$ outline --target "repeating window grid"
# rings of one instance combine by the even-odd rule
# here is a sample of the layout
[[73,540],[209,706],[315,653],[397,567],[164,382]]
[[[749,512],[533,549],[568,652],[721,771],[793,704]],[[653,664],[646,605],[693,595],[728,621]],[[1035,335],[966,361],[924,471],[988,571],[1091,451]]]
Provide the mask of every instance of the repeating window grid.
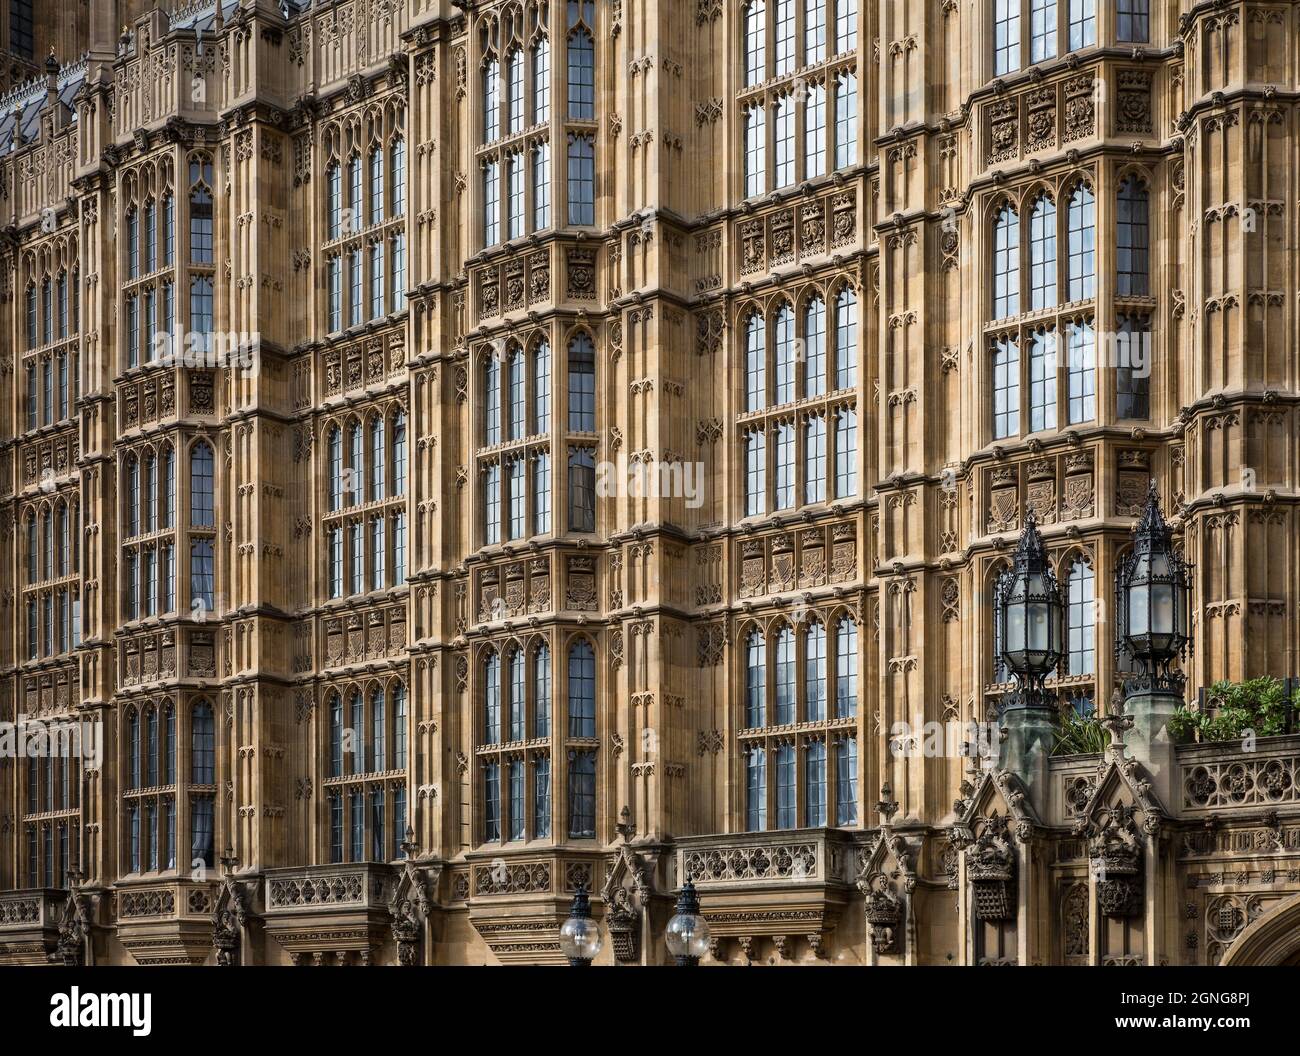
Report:
[[1068,377],[1069,397],[1069,420],[1071,424],[1094,420],[1096,416],[1096,364],[1094,331],[1090,322],[1069,323],[1067,330]]
[[406,207],[406,182],[405,159],[405,146],[403,138],[398,137],[393,142],[390,148],[390,166],[392,174],[392,183],[391,198],[393,215],[399,217],[404,215]]
[[805,428],[805,502],[810,504],[824,502],[826,497],[826,471],[827,467],[826,434],[826,422],[824,417],[819,415],[808,418]]
[[535,458],[533,492],[534,530],[535,534],[548,534],[551,530],[551,502],[550,457],[547,452],[540,452]]
[[836,716],[840,718],[855,717],[857,712],[857,670],[858,664],[857,627],[849,617],[841,617],[836,630]]
[[765,55],[766,49],[766,9],[765,0],[752,0],[745,12],[745,86],[753,86],[765,79],[766,67]]
[[1095,674],[1096,659],[1094,613],[1095,601],[1095,575],[1088,563],[1081,558],[1074,561],[1069,574],[1067,585],[1067,625],[1068,631],[1067,670],[1070,675]]
[[763,321],[757,312],[751,314],[746,324],[746,411],[758,410],[766,405],[766,354]]
[[500,137],[500,77],[499,64],[496,59],[489,59],[484,66],[483,73],[483,143],[491,143]]
[[1069,0],[1070,13],[1069,32],[1069,46],[1071,51],[1096,45],[1096,0]]
[[356,521],[349,525],[348,536],[348,545],[350,562],[349,593],[353,595],[363,593],[364,575],[364,554],[361,522]]
[[215,609],[214,590],[215,579],[212,543],[207,540],[196,540],[191,543],[191,603],[200,603],[208,611]]
[[857,161],[857,83],[855,74],[845,71],[835,77],[835,122],[836,128],[835,167],[839,169],[854,165]]
[[1036,202],[1030,217],[1030,249],[1031,307],[1035,310],[1053,307],[1057,302],[1056,248],[1056,212],[1054,203],[1044,195]]
[[1096,249],[1095,240],[1095,200],[1091,191],[1085,184],[1080,184],[1071,196],[1068,211],[1069,287],[1069,300],[1074,301],[1093,297],[1095,292]]
[[525,671],[525,657],[522,650],[517,649],[511,654],[509,668],[510,682],[509,705],[509,741],[522,741],[525,737],[526,704],[525,695],[526,676]]
[[1019,241],[1018,216],[1008,203],[1003,206],[994,225],[993,292],[993,318],[1001,318],[1019,313]]
[[826,90],[824,84],[815,83],[808,86],[805,104],[804,147],[804,177],[809,179],[824,175],[826,156]]
[[551,828],[551,762],[549,756],[539,755],[535,760],[533,767],[533,838],[546,838],[550,836]]
[[747,108],[744,116],[745,130],[745,197],[759,196],[765,193],[766,163],[766,110],[760,103]]
[[579,334],[570,342],[568,350],[568,428],[570,432],[594,432],[596,427],[595,416],[595,370],[594,345],[587,335]]
[[364,276],[362,262],[362,252],[360,248],[354,248],[348,253],[349,276],[349,326],[358,326],[362,323],[364,302],[363,297],[363,288]]
[[327,327],[330,332],[336,332],[342,329],[342,299],[341,286],[342,258],[336,255],[329,258],[327,266],[328,293],[327,298]]
[[779,405],[791,402],[795,399],[795,359],[794,318],[792,308],[787,304],[781,307],[776,316],[774,327],[775,381],[775,403]]
[[1019,435],[1019,375],[1020,371],[1018,342],[1014,336],[1007,336],[994,343],[993,351],[994,439],[1002,439]]
[[593,838],[595,834],[595,752],[574,750],[569,752],[569,837],[574,838]]
[[484,421],[484,445],[492,446],[501,443],[501,402],[500,379],[500,358],[493,354],[486,361],[484,369],[485,416]]
[[500,241],[499,206],[499,169],[497,160],[490,160],[483,167],[483,196],[484,202],[483,225],[484,246],[494,246]]
[[1020,8],[1021,0],[995,0],[994,23],[994,74],[1001,75],[1016,71],[1020,66]]
[[1129,177],[1121,185],[1117,201],[1116,261],[1117,275],[1117,295],[1122,296],[1149,296],[1149,205],[1147,191],[1136,177]]
[[327,557],[327,574],[329,597],[335,599],[343,596],[343,555],[342,532],[341,526],[336,525],[328,528]]
[[385,284],[385,267],[384,246],[383,242],[375,242],[370,245],[370,318],[375,319],[382,318],[385,314],[386,289]]
[[515,134],[522,131],[524,116],[524,58],[522,50],[515,48],[507,58],[507,134]]
[[523,457],[516,457],[510,460],[508,481],[509,493],[509,538],[514,539],[521,539],[527,534],[526,503],[527,496],[526,477],[526,464]]
[[591,34],[582,26],[570,33],[568,41],[568,115],[571,120],[594,120],[594,43]]
[[1057,52],[1057,0],[1032,0],[1030,11],[1030,62],[1036,63],[1055,57]]
[[1056,428],[1057,342],[1056,332],[1052,330],[1038,330],[1032,335],[1030,351],[1030,432]]
[[494,462],[486,467],[484,475],[484,540],[486,545],[494,545],[500,542],[500,468]]
[[484,716],[483,743],[488,745],[501,743],[501,667],[499,654],[494,652],[487,657],[484,664]]
[[518,841],[525,839],[526,812],[525,801],[525,767],[523,759],[511,759],[508,766],[509,806],[509,840]]
[[525,200],[524,187],[524,160],[522,152],[514,152],[508,157],[507,167],[507,239],[520,238],[524,233]]
[[824,395],[826,386],[826,310],[825,303],[820,296],[814,296],[806,305],[804,323],[804,365],[803,396],[812,397]]
[[393,492],[395,496],[405,495],[406,473],[406,420],[404,412],[399,411],[394,417],[393,438]]

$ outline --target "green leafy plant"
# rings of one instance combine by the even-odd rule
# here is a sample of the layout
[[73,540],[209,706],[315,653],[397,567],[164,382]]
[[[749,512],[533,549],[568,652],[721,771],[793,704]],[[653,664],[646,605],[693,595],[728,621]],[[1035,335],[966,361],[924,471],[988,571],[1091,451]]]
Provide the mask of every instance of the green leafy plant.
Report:
[[1052,756],[1062,756],[1098,754],[1104,751],[1108,743],[1108,734],[1095,715],[1080,716],[1071,706],[1062,711],[1061,719],[1052,751]]
[[1171,719],[1168,727],[1170,735],[1177,743],[1227,741],[1240,739],[1247,730],[1253,730],[1256,736],[1273,736],[1287,733],[1288,707],[1300,709],[1300,689],[1288,698],[1285,682],[1270,675],[1237,683],[1222,681],[1214,683],[1206,690],[1206,711],[1180,708]]

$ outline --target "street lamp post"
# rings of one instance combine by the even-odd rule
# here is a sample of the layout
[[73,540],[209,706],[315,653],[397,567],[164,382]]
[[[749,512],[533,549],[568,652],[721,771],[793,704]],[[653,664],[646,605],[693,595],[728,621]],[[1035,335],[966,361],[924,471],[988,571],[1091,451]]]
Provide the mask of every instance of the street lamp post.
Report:
[[677,966],[698,966],[700,960],[709,949],[710,933],[707,921],[700,911],[700,904],[694,884],[688,875],[682,887],[676,907],[676,912],[667,925],[665,940],[669,950],[674,955]]
[[1116,576],[1116,660],[1122,667],[1130,658],[1140,669],[1125,682],[1125,708],[1133,721],[1127,747],[1149,772],[1159,796],[1167,803],[1174,792],[1174,746],[1167,732],[1168,721],[1183,703],[1184,674],[1172,666],[1190,654],[1192,644],[1189,631],[1190,567],[1173,545],[1172,530],[1161,514],[1154,479],[1149,486],[1146,503],[1136,529],[1132,550]]
[[592,919],[589,897],[585,883],[579,883],[571,907],[569,917],[560,928],[559,937],[560,946],[570,965],[576,967],[589,966],[599,953],[602,945],[598,924]]
[[1052,750],[1058,720],[1056,695],[1045,687],[1046,679],[1057,669],[1064,652],[1064,612],[1060,588],[1038,532],[1034,513],[1029,511],[1011,567],[1000,576],[995,589],[995,619],[997,623],[1000,658],[1012,672],[1017,686],[1002,700],[1001,717],[1005,737],[1000,765],[1016,773],[1031,789],[1045,780],[1047,760]]

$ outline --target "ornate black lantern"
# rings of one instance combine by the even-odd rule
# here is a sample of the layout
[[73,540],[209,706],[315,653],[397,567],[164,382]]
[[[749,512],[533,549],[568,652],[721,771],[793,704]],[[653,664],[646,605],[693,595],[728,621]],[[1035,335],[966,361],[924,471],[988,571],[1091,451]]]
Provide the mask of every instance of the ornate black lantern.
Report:
[[1140,675],[1125,686],[1131,691],[1164,690],[1181,693],[1185,679],[1181,672],[1170,670],[1171,663],[1187,654],[1191,642],[1188,631],[1190,587],[1190,568],[1173,546],[1171,530],[1161,514],[1155,483],[1152,479],[1131,553],[1118,574],[1116,584],[1118,633],[1116,637],[1116,651],[1120,659],[1125,652],[1141,665]]
[[560,928],[559,940],[561,949],[571,966],[590,966],[602,947],[598,924],[592,918],[589,897],[585,884],[579,883],[572,903],[569,917]]
[[666,929],[665,940],[670,952],[674,955],[677,966],[697,966],[700,960],[709,949],[710,931],[707,921],[700,911],[700,905],[694,884],[688,876],[682,887],[676,907],[676,913],[670,920]]
[[1048,697],[1043,687],[1046,679],[1057,667],[1063,655],[1064,641],[1064,615],[1060,586],[1046,555],[1032,510],[1027,517],[1012,566],[998,578],[995,595],[995,615],[998,625],[1001,658],[1016,677],[1017,691],[1007,703],[1029,706],[1045,703]]

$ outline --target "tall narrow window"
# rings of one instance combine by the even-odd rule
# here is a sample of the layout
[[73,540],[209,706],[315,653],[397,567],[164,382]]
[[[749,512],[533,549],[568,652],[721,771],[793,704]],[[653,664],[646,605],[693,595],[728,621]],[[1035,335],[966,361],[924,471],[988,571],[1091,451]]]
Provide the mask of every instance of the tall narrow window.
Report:
[[526,702],[525,698],[526,692],[525,656],[521,649],[515,649],[511,655],[509,665],[509,680],[508,715],[509,741],[519,741],[525,739]]
[[996,341],[993,347],[993,432],[995,440],[1019,435],[1019,394],[1020,372],[1018,343],[1015,337],[1007,336]]
[[126,461],[125,512],[125,533],[128,538],[138,535],[140,530],[140,481],[138,460],[135,455],[130,455]]
[[329,467],[328,510],[334,512],[342,508],[343,496],[343,472],[342,433],[339,427],[335,426],[330,429],[327,442]]
[[327,268],[327,328],[331,333],[342,329],[342,292],[341,259],[338,255],[328,259]]
[[857,36],[858,4],[857,0],[837,0],[836,7],[836,27],[835,42],[836,54],[843,54],[857,48]]
[[804,64],[818,63],[826,59],[826,0],[804,0]]
[[774,75],[779,77],[789,74],[795,68],[795,0],[774,0],[775,5],[774,12],[775,27],[774,50]]
[[500,77],[499,64],[496,59],[489,59],[484,67],[482,76],[483,82],[483,141],[489,143],[500,137]]
[[484,661],[484,725],[483,744],[496,744],[501,742],[501,672],[500,655],[494,651]]
[[213,455],[211,447],[205,441],[200,441],[192,448],[190,463],[191,485],[191,526],[210,527],[215,526],[213,475]]
[[826,633],[824,625],[815,619],[809,625],[805,635],[804,671],[805,697],[805,710],[804,721],[824,721],[827,716],[827,656]]
[[857,447],[857,426],[856,411],[850,408],[845,408],[836,413],[835,434],[836,498],[843,498],[855,496],[858,490]]
[[745,495],[745,516],[754,516],[765,512],[766,472],[766,438],[762,429],[753,429],[746,436]]
[[190,162],[189,171],[191,188],[190,195],[190,264],[213,264],[213,225],[212,166],[209,160],[196,160]]
[[808,86],[805,104],[804,139],[804,178],[810,179],[823,175],[826,170],[826,93],[824,83],[815,83]]
[[1035,310],[1052,307],[1057,303],[1056,248],[1056,217],[1055,204],[1044,194],[1036,201],[1030,216],[1030,261],[1031,283],[1031,308]]
[[1069,0],[1070,11],[1069,34],[1069,46],[1071,51],[1096,45],[1096,0]]
[[1150,0],[1118,0],[1116,7],[1117,30],[1116,37],[1119,42],[1146,43],[1150,38],[1149,20],[1150,16]]
[[838,742],[836,758],[837,782],[837,794],[836,823],[839,827],[857,824],[857,741],[851,736],[847,736]]
[[1069,284],[1069,300],[1074,301],[1093,297],[1095,292],[1096,249],[1095,240],[1095,201],[1090,189],[1082,183],[1075,188],[1070,200],[1068,210]]
[[1068,380],[1069,394],[1069,422],[1073,424],[1093,420],[1096,416],[1096,364],[1094,331],[1090,322],[1070,322],[1067,327]]
[[1116,375],[1116,414],[1119,419],[1144,419],[1150,417],[1150,395],[1151,338],[1148,321],[1143,317],[1124,315],[1119,317],[1115,353]]
[[794,745],[787,742],[776,748],[776,771],[775,794],[776,817],[775,824],[777,828],[793,828],[797,825],[796,808],[796,754]]
[[[139,215],[135,207],[127,209],[126,220],[126,231],[127,279],[134,279],[139,277],[139,232],[140,228]],[[47,327],[45,335],[48,341],[49,336]]]
[[1057,0],[1032,0],[1030,12],[1030,63],[1037,63],[1055,57],[1057,52]]
[[745,52],[746,56],[745,75],[745,86],[757,85],[765,78],[766,22],[765,0],[751,0],[745,11]]
[[370,830],[371,838],[370,861],[387,861],[386,846],[385,805],[384,791],[383,787],[375,787],[370,789]]
[[793,423],[785,422],[776,427],[775,448],[774,508],[778,510],[792,508],[795,503],[795,431]]
[[1149,296],[1149,212],[1147,191],[1136,176],[1129,176],[1120,186],[1117,202],[1117,228],[1116,249],[1117,291],[1118,296]]
[[826,824],[826,744],[822,739],[808,743],[805,749],[804,766],[804,825],[808,827],[818,827]]
[[65,339],[68,335],[68,280],[66,271],[60,271],[57,282],[57,310],[58,328],[57,335],[59,339]]
[[1004,75],[1020,68],[1020,7],[1022,0],[995,0],[994,9],[994,75]]
[[392,248],[392,312],[399,312],[404,310],[406,306],[406,271],[405,234],[400,231],[393,234],[390,240]]
[[399,682],[394,685],[393,692],[393,705],[394,709],[393,732],[394,753],[393,768],[399,770],[405,770],[408,764],[407,747],[407,716],[406,687]]
[[510,353],[507,368],[508,410],[507,426],[509,439],[514,440],[522,438],[526,431],[526,401],[524,371],[524,358],[522,350],[517,347]]
[[596,769],[595,752],[588,750],[569,752],[569,837],[574,838],[591,838],[595,836],[595,813]]
[[369,260],[370,274],[370,318],[375,319],[381,318],[385,315],[386,307],[385,260],[385,248],[383,242],[375,242],[370,245]]
[[387,735],[386,724],[387,712],[385,694],[382,688],[377,687],[372,691],[370,700],[371,722],[371,763],[370,772],[384,772],[387,768]]
[[1056,334],[1054,330],[1040,329],[1033,334],[1030,347],[1030,432],[1056,428],[1056,391],[1057,373]]
[[532,736],[537,737],[550,737],[551,727],[552,682],[550,649],[544,642],[538,646],[533,659],[533,727]]
[[348,544],[350,563],[350,571],[348,589],[350,594],[361,594],[364,588],[364,563],[363,528],[361,522],[355,521],[349,525],[349,534]]
[[820,414],[809,417],[805,425],[805,487],[804,502],[815,503],[826,501],[826,420]]
[[362,258],[362,251],[359,247],[351,250],[348,254],[349,282],[349,311],[348,320],[349,326],[358,326],[362,322],[363,310],[363,284],[364,280]]
[[551,832],[551,762],[549,756],[537,755],[533,765],[533,838],[542,838],[549,837]]
[[509,505],[508,536],[511,540],[520,539],[527,535],[526,505],[527,501],[526,466],[525,458],[521,455],[509,460],[507,483],[509,493],[508,498]]
[[857,665],[858,657],[857,628],[851,618],[844,616],[839,621],[836,630],[836,705],[835,718],[853,718],[857,711]]
[[370,501],[379,501],[385,497],[385,463],[386,457],[385,434],[385,423],[383,417],[377,416],[371,420],[369,428],[370,452]]
[[855,388],[857,382],[857,302],[855,293],[846,285],[840,291],[836,299],[835,338],[835,389]]
[[493,160],[485,163],[483,167],[483,234],[485,247],[496,245],[500,240],[500,204],[499,167],[497,161]]
[[128,768],[128,780],[127,789],[132,790],[141,788],[141,777],[142,753],[140,715],[137,711],[131,710],[128,720],[128,749],[129,753]]
[[200,785],[215,785],[215,727],[212,707],[206,703],[195,704],[192,714],[191,737],[191,782]]
[[[140,359],[139,342],[140,338],[139,319],[139,299],[134,293],[126,297],[125,339],[126,343],[126,368],[133,368],[139,365]],[[192,280],[192,289],[193,283],[198,280]]]
[[551,490],[550,457],[548,452],[542,451],[534,454],[533,485],[533,502],[534,534],[548,534],[551,530]]
[[762,409],[766,404],[766,353],[763,320],[756,310],[748,318],[745,325],[745,345],[746,411]]
[[510,154],[507,160],[507,240],[521,237],[524,232],[525,198],[524,185],[525,187],[524,156],[522,152],[516,151]]
[[764,831],[767,826],[766,786],[766,752],[761,746],[751,746],[746,755],[746,828],[750,831]]
[[151,199],[146,202],[143,212],[144,236],[144,274],[150,274],[157,269],[157,238],[156,207],[154,201]]
[[1094,614],[1095,592],[1095,578],[1093,569],[1080,557],[1074,561],[1070,570],[1067,583],[1068,671],[1071,675],[1094,674],[1096,660]]
[[568,349],[568,427],[570,432],[594,432],[596,428],[595,419],[595,366],[594,347],[590,338],[585,334],[579,334],[570,341]]
[[595,222],[595,184],[594,145],[591,136],[570,135],[568,142],[568,224],[576,226],[592,226]]
[[550,120],[550,51],[548,38],[542,35],[534,44],[532,52],[533,92],[533,103],[532,122],[535,125],[544,123]]
[[327,222],[328,239],[332,241],[340,237],[342,233],[342,205],[341,170],[338,161],[333,161],[328,166],[326,172]]
[[532,148],[533,182],[533,229],[538,232],[549,228],[551,224],[550,207],[550,152],[549,143],[542,141]]
[[27,349],[35,349],[40,343],[38,327],[37,304],[37,291],[34,283],[29,283],[26,289],[26,327]]
[[568,659],[568,697],[569,737],[596,737],[596,706],[595,659],[591,643],[580,639],[570,649]]
[[209,336],[214,330],[214,318],[213,281],[211,277],[199,275],[191,277],[190,288],[190,327],[199,337],[200,347],[207,351]]
[[839,169],[854,165],[857,161],[857,105],[856,76],[850,72],[842,72],[835,77],[835,167]]
[[484,403],[485,407],[484,428],[484,443],[489,446],[501,443],[501,421],[500,358],[493,353],[484,363]]
[[1003,205],[994,226],[993,253],[993,318],[1002,318],[1019,313],[1019,242],[1018,217],[1009,203]]
[[336,524],[330,527],[327,534],[327,579],[330,598],[338,598],[343,596],[343,555],[342,532],[341,526]]
[[344,738],[343,729],[343,707],[341,697],[336,693],[331,697],[330,712],[330,777],[343,777],[343,742]]
[[398,496],[405,494],[405,488],[407,467],[406,450],[406,417],[404,412],[400,410],[395,414],[393,421],[393,476],[392,489],[393,495]]
[[796,687],[795,644],[794,631],[788,626],[784,626],[779,633],[775,645],[774,695],[774,724],[779,725],[786,725],[796,721]]
[[813,296],[805,308],[804,331],[804,365],[803,396],[808,397],[824,395],[826,383],[826,310],[825,303],[820,296]]
[[483,515],[484,541],[485,545],[497,545],[501,539],[500,472],[501,467],[497,461],[485,466],[483,474],[483,489],[484,511]]
[[761,632],[756,629],[751,631],[746,640],[746,657],[745,724],[747,728],[759,728],[766,725],[766,642]]
[[792,185],[795,181],[795,150],[794,105],[793,98],[787,93],[778,98],[774,111],[774,143],[775,149],[774,188],[782,188]]
[[775,386],[775,404],[791,403],[795,397],[795,367],[794,322],[793,311],[787,302],[778,310],[774,322]]
[[405,511],[400,510],[393,515],[393,575],[392,580],[393,586],[400,586],[406,583],[406,528]]
[[360,789],[356,789],[349,794],[349,829],[350,861],[357,862],[364,860],[364,792]]
[[591,34],[582,26],[570,34],[568,42],[568,115],[571,120],[594,120],[594,44]]
[[191,541],[191,607],[203,606],[210,612],[215,610],[213,553],[212,544],[208,539]]
[[524,839],[526,823],[524,760],[516,758],[511,760],[508,765],[509,805],[509,839],[515,841]]
[[535,346],[533,356],[533,434],[549,433],[550,427],[551,379],[550,354],[549,342],[543,338]]
[[349,464],[350,472],[345,500],[348,505],[356,505],[363,501],[364,491],[364,477],[363,430],[360,422],[354,420],[348,429]]
[[754,104],[745,113],[745,197],[752,197],[764,194],[766,185],[766,133],[765,108],[760,104]]
[[392,185],[391,194],[392,215],[399,217],[405,214],[406,204],[405,146],[403,137],[398,137],[393,140],[389,150],[389,158]]

